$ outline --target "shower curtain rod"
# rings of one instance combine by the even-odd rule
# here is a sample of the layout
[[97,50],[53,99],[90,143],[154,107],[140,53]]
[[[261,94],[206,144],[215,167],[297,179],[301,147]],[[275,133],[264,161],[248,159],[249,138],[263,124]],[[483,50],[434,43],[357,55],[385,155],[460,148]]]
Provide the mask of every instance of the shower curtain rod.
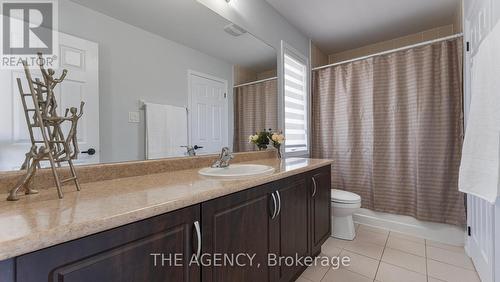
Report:
[[251,85],[267,81],[273,80],[279,78],[277,77],[271,77],[273,78],[269,78],[260,80],[247,83],[237,85],[232,88],[235,88],[245,86]]
[[339,65],[344,64],[377,56],[388,54],[413,48],[426,45],[431,44],[442,41],[444,41],[460,37],[464,36],[463,35],[463,33],[459,33],[450,36],[444,37],[415,44],[398,48],[385,51],[365,56],[355,58],[339,62],[326,65],[318,67],[312,69],[312,71],[319,70],[321,69]]

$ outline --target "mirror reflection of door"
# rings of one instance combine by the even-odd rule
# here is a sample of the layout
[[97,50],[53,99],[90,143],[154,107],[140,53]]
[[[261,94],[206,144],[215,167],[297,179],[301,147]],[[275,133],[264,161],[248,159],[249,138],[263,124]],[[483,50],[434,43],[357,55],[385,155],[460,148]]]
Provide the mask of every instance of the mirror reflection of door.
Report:
[[189,74],[189,111],[189,139],[192,146],[197,146],[202,147],[195,152],[198,154],[211,154],[220,152],[221,148],[228,146],[228,114],[227,81],[201,73],[190,71]]
[[[79,107],[81,101],[85,101],[84,114],[78,124],[78,142],[80,151],[88,153],[80,153],[75,164],[84,164],[99,163],[99,102],[98,79],[98,44],[59,32],[59,54],[61,67],[55,71],[57,75],[64,69],[68,69],[68,74],[63,83],[58,86],[55,90],[58,106],[58,114],[62,116],[66,108],[73,107]],[[23,70],[8,70],[2,69],[0,73],[0,91],[3,101],[0,105],[0,170],[18,170],[23,162],[26,153],[31,146],[30,139],[16,79],[21,79],[24,92],[28,92],[28,87],[25,75]],[[38,68],[30,68],[34,78],[42,78]],[[34,138],[42,141],[38,128],[34,128]],[[27,108],[33,108],[33,103],[28,96]],[[69,130],[68,126],[63,126],[63,133]],[[96,154],[88,154],[90,149],[94,149]],[[42,163],[43,167],[49,164]]]

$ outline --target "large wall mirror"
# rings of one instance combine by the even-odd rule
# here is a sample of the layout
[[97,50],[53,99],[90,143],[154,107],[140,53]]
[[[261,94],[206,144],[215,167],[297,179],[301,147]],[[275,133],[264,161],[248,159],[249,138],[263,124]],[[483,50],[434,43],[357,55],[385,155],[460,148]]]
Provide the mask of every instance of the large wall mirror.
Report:
[[[145,6],[141,1],[99,0],[58,0],[58,12],[60,69],[68,69],[68,77],[55,91],[62,116],[67,107],[76,106],[85,101],[84,115],[78,126],[78,140],[80,151],[76,164],[88,164],[187,156],[186,146],[197,146],[197,155],[218,153],[225,145],[238,152],[256,150],[255,146],[248,143],[248,136],[253,133],[277,126],[277,92],[276,50],[247,31],[223,18],[195,0],[154,0]],[[15,78],[26,79],[22,71],[1,69],[0,74],[0,91],[2,99],[0,106],[0,171],[19,170],[30,145],[28,130]],[[40,70],[32,68],[35,76]]]

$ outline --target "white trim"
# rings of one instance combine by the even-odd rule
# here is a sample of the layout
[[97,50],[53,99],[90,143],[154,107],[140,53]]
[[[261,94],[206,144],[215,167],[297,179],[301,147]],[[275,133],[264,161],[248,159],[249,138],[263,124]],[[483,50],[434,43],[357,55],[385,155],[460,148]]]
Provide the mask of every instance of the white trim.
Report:
[[225,99],[224,112],[224,121],[226,129],[227,129],[223,137],[224,139],[224,146],[229,146],[229,109],[228,105],[229,95],[228,81],[224,79],[204,73],[188,69],[187,73],[188,79],[188,103],[187,107],[188,115],[188,140],[189,144],[192,144],[191,124],[192,118],[191,119],[192,105],[192,101],[191,80],[192,76],[196,76],[207,79],[223,83],[226,95]]
[[353,214],[353,218],[356,223],[384,229],[410,235],[416,237],[444,243],[459,246],[464,246],[465,240],[465,234],[463,228],[453,225],[423,221],[414,218],[409,216],[399,215],[373,211],[368,209],[360,208],[357,212]]
[[294,152],[284,153],[284,157],[306,157],[310,156],[311,140],[311,93],[310,89],[311,75],[309,58],[283,40],[281,42],[280,59],[281,63],[279,67],[281,72],[281,79],[280,83],[283,90],[279,95],[278,106],[279,104],[278,112],[280,115],[279,122],[284,134],[286,130],[285,125],[285,103],[284,101],[285,91],[285,61],[284,57],[286,53],[295,58],[301,60],[305,64],[306,88],[306,94],[307,112],[306,116],[307,132],[308,138],[307,151]]
[[339,62],[326,65],[318,67],[312,69],[313,71],[322,69],[330,67],[344,64],[373,57],[392,53],[409,49],[417,47],[431,44],[456,38],[462,37],[464,33],[459,33],[457,34],[437,39],[426,41],[411,45],[385,51],[365,56],[355,58]]
[[274,80],[278,79],[277,75],[276,77],[268,78],[264,79],[251,82],[240,84],[232,87],[235,88],[245,86],[251,85],[264,82],[272,80]]
[[493,268],[493,276],[492,280],[497,282],[500,281],[500,197],[499,197],[496,202],[495,204],[493,216],[494,217],[493,226],[493,236],[494,240],[493,245],[494,246],[492,266]]

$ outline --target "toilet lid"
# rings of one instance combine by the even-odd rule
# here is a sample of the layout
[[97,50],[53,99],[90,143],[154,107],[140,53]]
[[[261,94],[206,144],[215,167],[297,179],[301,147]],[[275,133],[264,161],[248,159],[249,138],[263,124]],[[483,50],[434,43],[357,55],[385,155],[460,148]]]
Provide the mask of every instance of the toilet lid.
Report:
[[356,203],[361,201],[361,197],[357,194],[342,190],[335,189],[331,189],[331,198],[333,202],[346,203]]

